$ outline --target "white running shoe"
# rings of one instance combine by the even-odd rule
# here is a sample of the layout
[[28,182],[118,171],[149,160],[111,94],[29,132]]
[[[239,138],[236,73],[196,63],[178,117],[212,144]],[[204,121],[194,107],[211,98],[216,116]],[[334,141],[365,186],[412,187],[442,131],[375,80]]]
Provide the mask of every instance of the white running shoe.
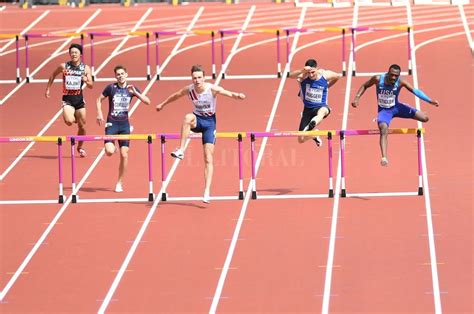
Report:
[[[316,142],[317,147],[321,147],[323,143],[321,138],[319,137],[321,136],[317,136],[312,139]],[[319,131],[319,129],[315,129],[315,131]]]
[[184,157],[184,152],[180,149],[179,148],[177,149],[173,152],[171,154],[172,157],[177,158],[182,160]]
[[384,167],[388,166],[389,162],[387,158],[386,157],[382,157],[381,160],[381,166],[385,166]]
[[117,183],[115,188],[115,192],[119,193],[123,192],[123,188],[121,183],[119,183],[121,182]]
[[203,202],[209,204],[210,202],[210,193],[206,191],[205,190],[203,198]]

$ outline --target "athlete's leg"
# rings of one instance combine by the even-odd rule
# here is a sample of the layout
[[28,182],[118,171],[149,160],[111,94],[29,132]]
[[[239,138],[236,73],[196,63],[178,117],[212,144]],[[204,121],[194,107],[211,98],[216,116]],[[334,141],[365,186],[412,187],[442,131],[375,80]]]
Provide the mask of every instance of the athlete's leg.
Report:
[[196,126],[196,117],[193,113],[189,113],[185,115],[181,131],[180,151],[184,151],[186,141],[189,135],[191,128],[195,128]]
[[205,190],[204,195],[209,195],[212,181],[213,173],[213,159],[214,149],[215,145],[210,143],[205,143],[203,149],[204,147],[204,159],[205,167],[204,171],[205,183]]
[[429,117],[428,116],[425,112],[419,111],[418,110],[412,118],[418,121],[423,122],[425,123],[429,121]]
[[66,125],[70,126],[76,122],[75,113],[75,109],[73,106],[66,104],[67,105],[63,105],[63,119]]
[[120,163],[119,168],[118,183],[122,183],[124,175],[125,175],[128,165],[128,157],[129,147],[127,146],[124,146],[120,147]]
[[[86,123],[86,110],[85,108],[81,108],[76,110],[75,111],[74,115],[78,125],[78,135],[86,135],[86,131],[85,127]],[[79,151],[82,149],[83,145],[83,141],[79,141],[78,143],[77,150]]]
[[388,164],[387,154],[388,136],[388,127],[387,123],[383,122],[378,125],[380,132],[380,147],[382,156],[381,161],[381,165],[383,166],[387,166]]

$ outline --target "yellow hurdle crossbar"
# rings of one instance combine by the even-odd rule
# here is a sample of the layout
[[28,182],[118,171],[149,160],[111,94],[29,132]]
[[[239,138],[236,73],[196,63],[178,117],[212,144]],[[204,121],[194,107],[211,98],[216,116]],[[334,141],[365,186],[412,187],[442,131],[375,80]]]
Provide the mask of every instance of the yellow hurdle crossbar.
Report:
[[146,36],[147,34],[151,34],[151,32],[143,31],[135,31],[133,32],[128,32],[128,35],[135,36]]
[[194,30],[190,32],[197,35],[212,35],[212,33],[216,34],[216,31],[212,30]]
[[0,34],[0,38],[4,39],[8,39],[15,38],[18,36],[18,37],[22,35],[16,34]]
[[0,142],[57,142],[59,138],[60,140],[64,142],[68,138],[65,136],[13,136],[9,137],[0,137]]
[[256,29],[254,30],[250,30],[249,33],[275,33],[281,30],[279,29]]

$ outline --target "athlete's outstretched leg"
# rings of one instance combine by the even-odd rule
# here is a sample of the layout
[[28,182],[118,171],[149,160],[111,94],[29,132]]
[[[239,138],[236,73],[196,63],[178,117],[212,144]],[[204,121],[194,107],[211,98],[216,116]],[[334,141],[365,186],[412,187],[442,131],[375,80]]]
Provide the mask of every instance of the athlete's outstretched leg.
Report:
[[382,122],[383,123],[379,123],[380,137],[380,147],[382,156],[381,161],[381,165],[383,166],[387,166],[388,164],[387,152],[388,138],[388,126],[386,123]]

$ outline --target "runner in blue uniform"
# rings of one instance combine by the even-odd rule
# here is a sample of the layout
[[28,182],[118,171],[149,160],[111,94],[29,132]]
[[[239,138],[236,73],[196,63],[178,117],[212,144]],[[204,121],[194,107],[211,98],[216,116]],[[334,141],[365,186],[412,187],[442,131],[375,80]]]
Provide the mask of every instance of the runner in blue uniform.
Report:
[[399,65],[394,64],[389,67],[388,72],[380,75],[374,75],[360,87],[352,103],[353,108],[358,107],[359,100],[366,90],[373,85],[376,85],[376,91],[378,106],[378,114],[377,121],[380,132],[381,166],[388,166],[387,150],[388,138],[388,130],[391,120],[395,117],[413,119],[422,122],[428,122],[429,119],[427,114],[398,101],[398,97],[402,87],[404,87],[419,98],[437,107],[439,106],[438,101],[430,99],[423,91],[413,88],[411,84],[404,80],[400,77],[401,69]]
[[[128,75],[125,67],[119,65],[114,68],[114,71],[117,82],[106,86],[102,93],[97,100],[97,121],[99,125],[104,125],[104,120],[101,105],[103,100],[108,97],[109,103],[109,111],[107,117],[107,121],[105,124],[105,135],[131,134],[128,110],[133,97],[137,97],[142,102],[148,106],[151,100],[146,96],[142,94],[140,90],[132,85],[129,85],[126,80]],[[129,140],[118,141],[120,149],[120,160],[118,180],[116,185],[115,192],[123,192],[123,178],[128,166]],[[116,150],[114,142],[107,140],[105,143],[105,151],[108,156],[112,156]]]
[[181,130],[181,138],[180,147],[171,154],[174,158],[183,159],[184,155],[185,144],[190,132],[202,133],[202,143],[204,147],[205,177],[205,185],[203,202],[210,203],[210,190],[213,172],[213,157],[215,141],[216,125],[216,98],[217,94],[237,99],[245,99],[246,94],[228,91],[219,86],[205,82],[205,75],[202,66],[198,65],[193,65],[191,71],[191,76],[193,83],[184,87],[171,95],[161,103],[156,106],[156,111],[161,111],[163,107],[187,94],[194,107],[193,113],[186,114],[184,120]]
[[[319,68],[316,60],[312,59],[307,60],[303,69],[293,71],[289,75],[290,78],[296,78],[299,84],[300,90],[299,95],[304,105],[304,108],[300,122],[299,131],[312,131],[318,125],[329,115],[331,111],[328,102],[328,89],[338,81],[341,75],[332,71]],[[322,141],[319,136],[314,137],[300,136],[298,139],[299,143],[303,143],[310,139],[314,139],[318,148],[322,145]]]

